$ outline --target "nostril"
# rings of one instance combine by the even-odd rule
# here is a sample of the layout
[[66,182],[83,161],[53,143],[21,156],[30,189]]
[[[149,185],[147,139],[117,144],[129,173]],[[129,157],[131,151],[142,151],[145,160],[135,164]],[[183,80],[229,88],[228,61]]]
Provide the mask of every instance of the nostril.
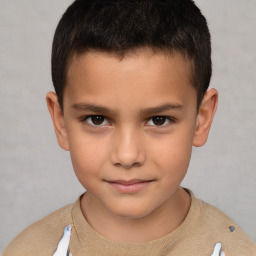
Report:
[[132,168],[141,166],[142,165],[138,162],[133,162],[131,163],[127,162],[129,163],[121,162],[122,163],[118,162],[114,165],[117,166],[119,166],[124,168],[125,169],[131,169]]
[[145,160],[145,157],[143,149],[140,143],[139,142],[139,137],[135,134],[136,133],[131,131],[129,132],[126,131],[116,135],[117,136],[112,139],[114,140],[112,146],[110,154],[111,154],[111,159],[110,159],[113,165],[117,166],[121,166],[126,169],[131,169],[129,168],[137,167],[143,164]]

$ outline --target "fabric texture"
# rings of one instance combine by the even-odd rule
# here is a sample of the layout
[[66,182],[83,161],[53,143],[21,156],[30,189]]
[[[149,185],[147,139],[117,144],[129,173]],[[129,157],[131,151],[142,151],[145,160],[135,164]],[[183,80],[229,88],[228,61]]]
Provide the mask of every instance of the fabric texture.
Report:
[[80,204],[80,198],[73,204],[68,205],[52,213],[30,226],[18,235],[8,246],[4,251],[2,256],[52,256],[55,251],[60,240],[63,235],[63,230],[67,225],[71,225],[72,231],[69,246],[69,250],[73,256],[89,255],[98,256],[152,256],[175,256],[180,255],[187,256],[202,256],[211,255],[216,243],[221,242],[224,251],[226,256],[256,256],[256,246],[244,232],[228,217],[218,209],[194,197],[191,192],[191,205],[188,214],[180,226],[167,235],[159,239],[143,243],[133,244],[122,243],[110,240],[104,237],[98,233],[88,224],[81,211]]

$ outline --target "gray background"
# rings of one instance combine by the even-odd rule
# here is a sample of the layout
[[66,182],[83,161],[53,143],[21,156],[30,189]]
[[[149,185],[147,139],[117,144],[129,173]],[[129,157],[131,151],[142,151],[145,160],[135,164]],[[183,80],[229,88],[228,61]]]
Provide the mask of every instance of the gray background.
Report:
[[[50,72],[50,56],[52,37],[59,18],[71,1],[67,0],[46,0],[42,1],[26,0],[12,0],[8,1],[0,0],[0,141],[0,224],[1,228],[0,237],[0,253],[14,236],[28,225],[52,211],[68,203],[75,201],[83,189],[76,179],[69,158],[69,153],[63,151],[58,147],[45,102],[45,95],[52,87]],[[236,221],[256,243],[256,174],[255,170],[256,160],[255,154],[256,150],[256,103],[255,99],[256,77],[256,0],[195,0],[208,20],[212,36],[213,58],[214,71],[211,86],[219,89],[220,97],[219,108],[212,128],[208,142],[204,147],[194,149],[191,163],[188,174],[184,181],[183,185],[192,189],[197,196],[218,207]]]

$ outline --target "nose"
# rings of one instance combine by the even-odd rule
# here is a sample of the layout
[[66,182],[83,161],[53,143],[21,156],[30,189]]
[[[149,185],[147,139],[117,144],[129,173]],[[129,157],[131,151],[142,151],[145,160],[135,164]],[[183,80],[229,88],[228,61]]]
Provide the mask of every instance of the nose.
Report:
[[111,158],[112,164],[116,166],[120,166],[126,169],[129,169],[135,166],[142,166],[145,161],[145,152],[144,152],[140,134],[134,129],[126,127],[115,132],[114,136],[112,138],[112,143]]

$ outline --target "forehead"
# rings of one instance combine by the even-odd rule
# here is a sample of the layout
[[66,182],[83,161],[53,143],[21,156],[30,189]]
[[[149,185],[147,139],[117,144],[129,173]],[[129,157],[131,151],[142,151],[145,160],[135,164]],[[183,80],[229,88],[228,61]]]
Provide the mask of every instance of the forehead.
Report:
[[143,49],[135,52],[129,53],[121,57],[118,55],[95,51],[91,51],[79,55],[75,54],[72,58],[70,62],[67,74],[67,84],[64,93],[64,102],[66,97],[71,101],[84,101],[93,100],[115,104],[121,104],[125,102],[127,98],[142,102],[146,105],[150,101],[153,103],[162,100],[183,101],[190,95],[196,98],[196,93],[191,81],[191,62],[181,54],[168,54],[165,52],[155,52]]

